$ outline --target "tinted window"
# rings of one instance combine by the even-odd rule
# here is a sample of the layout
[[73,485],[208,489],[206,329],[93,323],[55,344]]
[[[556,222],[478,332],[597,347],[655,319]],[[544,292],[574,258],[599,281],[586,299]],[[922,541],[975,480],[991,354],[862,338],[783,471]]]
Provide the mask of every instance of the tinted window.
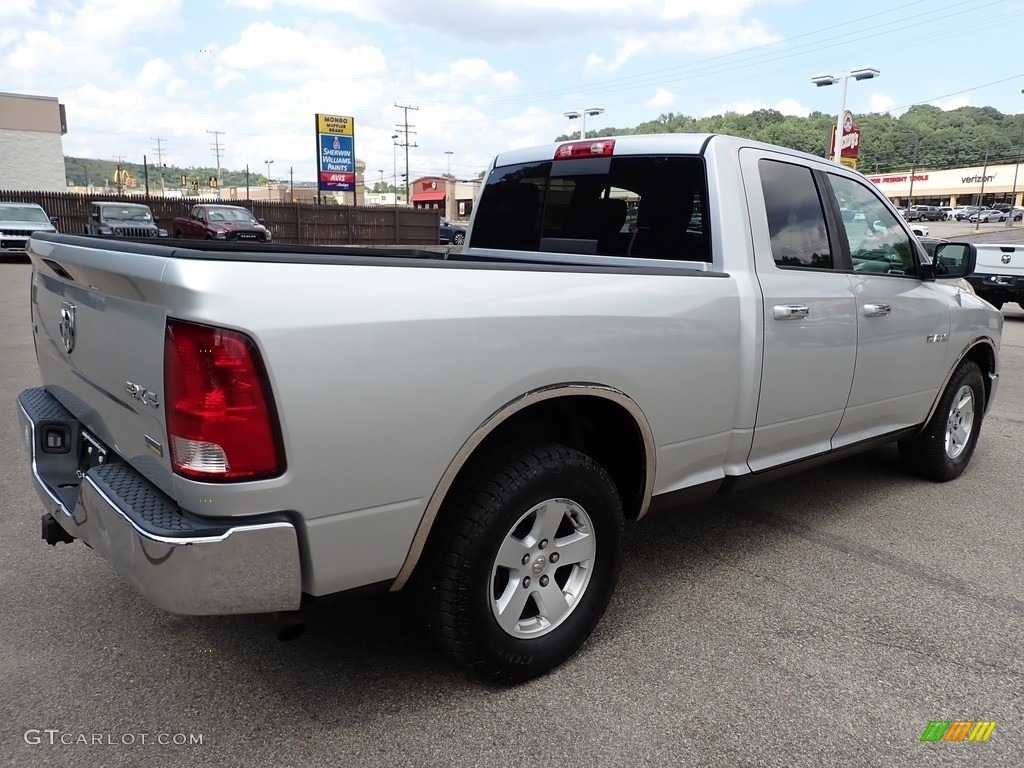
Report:
[[854,271],[893,275],[916,275],[917,270],[909,237],[894,216],[871,189],[851,179],[830,174],[829,179],[841,207],[859,211],[864,218],[853,221],[844,221],[843,227],[849,246]]
[[653,156],[573,159],[499,168],[493,170],[482,193],[472,244],[479,247],[684,260],[709,261],[711,251],[706,230],[706,191],[703,161],[694,157],[659,157]]
[[769,160],[760,160],[759,168],[773,255],[776,264],[781,267],[794,268],[833,269],[834,263],[820,197],[811,170],[805,167]]

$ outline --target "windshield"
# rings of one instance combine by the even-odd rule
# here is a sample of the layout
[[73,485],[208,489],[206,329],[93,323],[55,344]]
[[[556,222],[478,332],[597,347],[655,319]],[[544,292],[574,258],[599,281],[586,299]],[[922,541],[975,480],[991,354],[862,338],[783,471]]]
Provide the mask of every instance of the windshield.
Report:
[[112,219],[136,221],[152,221],[152,215],[148,207],[135,205],[125,205],[123,206],[104,206],[102,210],[102,217],[105,219]]
[[226,207],[224,208],[213,208],[209,209],[208,217],[210,221],[221,221],[251,223],[255,225],[256,221],[252,214],[243,209]]
[[49,221],[44,211],[36,207],[28,207],[4,205],[0,205],[0,221],[38,222],[45,223]]

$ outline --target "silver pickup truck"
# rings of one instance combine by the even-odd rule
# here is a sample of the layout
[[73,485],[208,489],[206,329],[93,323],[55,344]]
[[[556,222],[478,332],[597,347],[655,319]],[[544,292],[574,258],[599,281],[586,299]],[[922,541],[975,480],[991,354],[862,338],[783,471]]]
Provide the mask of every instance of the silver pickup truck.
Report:
[[965,284],[977,257],[973,244],[940,243],[930,258],[892,206],[861,175],[818,158],[727,136],[680,134],[592,140],[510,151],[492,161],[462,250],[449,253],[204,242],[122,243],[75,236],[41,235],[30,240],[32,328],[43,386],[21,393],[18,403],[33,479],[45,506],[42,535],[49,544],[81,538],[158,607],[180,614],[295,612],[305,599],[349,591],[415,589],[427,628],[452,658],[491,679],[514,683],[544,673],[570,656],[595,628],[616,585],[623,520],[892,441],[906,469],[932,481],[951,481],[967,467],[997,387],[1002,316]]

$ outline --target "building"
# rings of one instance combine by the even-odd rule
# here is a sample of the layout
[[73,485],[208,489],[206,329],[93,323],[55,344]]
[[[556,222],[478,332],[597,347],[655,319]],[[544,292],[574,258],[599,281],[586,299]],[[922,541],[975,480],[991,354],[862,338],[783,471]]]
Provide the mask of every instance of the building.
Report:
[[0,190],[63,191],[67,190],[62,137],[67,132],[65,108],[55,97],[0,93]]
[[912,203],[941,206],[978,205],[988,206],[995,203],[1006,203],[1021,207],[1024,194],[1024,164],[977,166],[948,170],[935,171],[923,170],[914,172],[912,181],[910,172],[887,174],[866,174],[867,178],[884,194],[897,205],[908,205],[912,196]]
[[465,221],[469,218],[482,181],[481,178],[463,181],[449,176],[428,176],[415,179],[411,185],[411,200],[413,208],[422,209],[436,209],[443,212],[442,216],[447,219]]

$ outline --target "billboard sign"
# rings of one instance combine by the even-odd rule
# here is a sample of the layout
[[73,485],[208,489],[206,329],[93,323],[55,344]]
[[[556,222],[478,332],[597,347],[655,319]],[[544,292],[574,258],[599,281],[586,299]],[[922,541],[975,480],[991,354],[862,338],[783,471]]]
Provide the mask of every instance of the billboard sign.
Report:
[[347,116],[329,115],[317,113],[316,119],[318,162],[318,190],[334,192],[340,191],[355,192],[356,186],[355,182],[354,119]]
[[[854,126],[852,111],[846,110],[843,117],[843,133],[840,151],[840,163],[856,170],[859,153],[861,130]],[[832,125],[829,132],[828,157],[835,160],[834,154],[836,126]]]

